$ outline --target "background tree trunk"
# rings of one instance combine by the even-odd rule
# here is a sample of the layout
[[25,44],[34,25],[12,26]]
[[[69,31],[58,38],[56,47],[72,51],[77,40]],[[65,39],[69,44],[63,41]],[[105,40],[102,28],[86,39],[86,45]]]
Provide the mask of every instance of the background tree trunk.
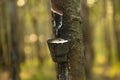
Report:
[[93,29],[90,25],[89,20],[89,8],[87,4],[87,0],[81,0],[81,11],[82,9],[81,14],[83,21],[82,25],[83,27],[83,34],[85,47],[85,51],[86,63],[86,72],[87,80],[90,80],[92,73],[93,64],[94,60],[94,55],[93,44],[92,40],[93,42],[92,38],[93,40]]
[[119,26],[120,17],[118,17],[120,14],[120,9],[119,11],[120,5],[119,6],[120,0],[112,0],[113,6],[113,11],[114,9],[113,13],[113,17],[114,31],[116,40],[117,50],[117,55],[120,63],[120,48],[119,50],[120,46],[120,24]]
[[9,10],[10,15],[10,19],[11,33],[12,37],[11,35],[12,46],[10,56],[11,54],[11,59],[10,72],[11,72],[10,75],[12,79],[13,80],[20,80],[19,74],[20,68],[19,53],[19,32],[18,34],[19,31],[18,30],[19,28],[17,24],[18,24],[18,17],[17,13],[16,0],[10,0],[9,2],[9,6],[10,10],[9,8],[10,12]]

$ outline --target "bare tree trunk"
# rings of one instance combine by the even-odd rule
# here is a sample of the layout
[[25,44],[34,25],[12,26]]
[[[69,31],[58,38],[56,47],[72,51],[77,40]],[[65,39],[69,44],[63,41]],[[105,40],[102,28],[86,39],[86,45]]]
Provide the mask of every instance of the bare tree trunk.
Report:
[[10,34],[8,30],[7,22],[8,20],[7,14],[8,16],[7,12],[6,8],[7,10],[7,1],[2,0],[1,3],[0,8],[1,6],[1,12],[0,10],[1,14],[0,20],[1,24],[1,26],[0,24],[1,28],[1,35],[0,33],[1,37],[1,41],[3,53],[3,60],[5,64],[6,67],[9,67],[10,63],[10,53],[9,55],[10,51],[10,47],[8,47],[9,40],[8,35],[9,34]]
[[104,33],[105,43],[107,50],[107,57],[106,55],[107,59],[107,64],[111,65],[110,64],[112,63],[111,59],[112,61],[112,54],[111,47],[112,49],[111,44],[112,46],[110,39],[111,36],[109,32],[110,32],[108,28],[108,26],[107,22],[108,24],[107,19],[107,8],[108,4],[107,6],[107,0],[102,0],[103,2],[103,19],[106,24],[102,25],[104,26]]
[[119,50],[120,46],[120,27],[119,23],[120,19],[119,17],[117,17],[120,13],[120,9],[119,11],[120,7],[120,4],[119,6],[120,0],[112,0],[113,6],[113,19],[114,27],[114,31],[116,39],[117,51],[117,53],[119,61],[120,63],[120,48]]
[[85,60],[84,49],[83,40],[82,29],[80,17],[80,0],[66,0],[64,1],[57,1],[60,3],[58,3],[61,7],[62,5],[63,11],[63,24],[62,28],[61,28],[59,33],[60,37],[66,39],[70,40],[70,49],[68,57],[69,70],[68,73],[69,73],[68,76],[68,80],[86,80],[85,71]]
[[[3,68],[4,61],[3,58],[4,60],[3,55],[3,49],[1,41],[1,39],[0,40],[0,66],[2,66]],[[1,34],[0,33],[0,38],[1,38]],[[0,27],[0,29],[1,29],[1,28]]]
[[[36,40],[38,41],[35,42],[37,53],[36,53],[38,60],[40,63],[41,64],[43,64],[44,60],[44,58],[41,53],[41,46],[39,42],[39,39]],[[39,29],[38,26],[39,28],[38,23],[37,19],[33,18],[32,17],[33,27],[34,25],[34,30],[37,36],[38,37],[39,37]]]
[[11,39],[12,43],[11,54],[11,66],[9,67],[11,67],[10,71],[11,71],[10,75],[12,79],[13,80],[20,80],[19,73],[20,68],[19,65],[20,67],[19,56],[19,41],[18,28],[18,24],[17,26],[18,22],[17,9],[15,8],[17,8],[16,4],[16,0],[10,0],[9,3],[10,16],[10,20],[11,32],[11,36],[12,34]]
[[92,75],[92,70],[94,58],[94,53],[92,41],[93,41],[92,38],[93,40],[92,36],[93,38],[93,30],[91,26],[90,27],[89,18],[89,9],[87,5],[87,0],[82,0],[81,3],[81,9],[82,11],[81,12],[82,18],[84,22],[82,23],[83,25],[83,34],[84,38],[85,50],[86,62],[87,60],[86,65],[86,72],[87,80],[90,80]]
[[16,4],[15,0],[9,0],[11,1],[5,0],[1,0],[1,4],[0,5],[1,9],[1,13],[2,15],[0,19],[1,24],[2,22],[1,29],[1,39],[0,37],[2,44],[3,56],[6,68],[9,70],[10,74],[10,78],[13,80],[19,80],[19,56],[18,58],[19,53],[17,52],[19,52],[18,37],[19,37],[18,33],[18,29],[17,24],[18,24],[17,17]]

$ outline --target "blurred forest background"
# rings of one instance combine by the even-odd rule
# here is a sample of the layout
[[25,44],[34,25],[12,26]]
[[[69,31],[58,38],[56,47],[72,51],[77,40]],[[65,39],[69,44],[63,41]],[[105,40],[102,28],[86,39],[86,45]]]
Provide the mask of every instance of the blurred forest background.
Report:
[[[52,37],[53,36],[52,31],[51,22],[50,1],[51,0],[0,0],[0,80],[10,80],[10,76],[13,80],[21,79],[22,80],[55,80],[56,75],[55,68],[55,64],[52,62],[46,42],[46,40]],[[87,77],[92,79],[90,80],[120,80],[120,34],[120,0],[81,0],[81,13],[83,21],[82,26],[83,26],[84,40],[85,48],[86,60],[87,64],[86,67]]]

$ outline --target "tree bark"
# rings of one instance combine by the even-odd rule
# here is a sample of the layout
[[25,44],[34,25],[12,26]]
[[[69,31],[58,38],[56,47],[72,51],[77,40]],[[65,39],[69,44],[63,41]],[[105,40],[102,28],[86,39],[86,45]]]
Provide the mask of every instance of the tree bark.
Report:
[[7,68],[10,64],[10,53],[9,55],[10,51],[9,42],[10,41],[8,35],[9,33],[10,35],[8,25],[7,26],[8,19],[7,14],[8,16],[7,12],[6,8],[7,10],[7,1],[1,0],[1,6],[0,4],[1,10],[0,12],[1,14],[0,20],[1,24],[0,23],[1,31],[1,42],[3,49],[2,47],[3,51],[3,60],[5,64],[5,65]]
[[19,34],[18,36],[19,32],[18,34],[19,30],[17,29],[19,29],[18,25],[16,24],[18,24],[18,20],[17,9],[15,8],[17,8],[16,4],[16,0],[10,0],[9,3],[9,8],[10,12],[9,10],[10,15],[10,19],[11,33],[12,36],[11,37],[12,44],[10,45],[12,46],[10,56],[11,54],[11,64],[10,68],[11,66],[10,72],[10,76],[12,79],[13,80],[20,80],[19,74],[20,68],[19,53]]
[[63,10],[63,24],[62,28],[61,28],[59,33],[60,37],[66,39],[70,40],[70,49],[68,57],[69,70],[68,73],[69,73],[68,76],[68,80],[86,80],[85,71],[85,60],[84,51],[83,38],[82,29],[80,17],[80,0],[67,0],[59,2],[60,6],[62,6]]
[[120,46],[120,34],[119,36],[120,33],[120,29],[119,31],[120,27],[119,22],[120,21],[120,17],[116,17],[120,14],[120,9],[119,11],[120,5],[119,6],[120,0],[112,0],[113,10],[113,17],[114,31],[116,40],[117,50],[117,54],[119,62],[120,62],[120,48],[119,50]]
[[93,29],[90,25],[89,21],[89,17],[90,13],[89,12],[89,8],[87,4],[87,0],[82,0],[81,3],[81,13],[80,11],[83,21],[85,22],[82,23],[83,29],[83,34],[84,42],[85,50],[86,64],[85,68],[86,74],[87,78],[86,76],[87,80],[91,80],[92,74],[92,70],[94,59],[94,55],[93,42],[92,43],[93,39],[92,36],[93,38]]

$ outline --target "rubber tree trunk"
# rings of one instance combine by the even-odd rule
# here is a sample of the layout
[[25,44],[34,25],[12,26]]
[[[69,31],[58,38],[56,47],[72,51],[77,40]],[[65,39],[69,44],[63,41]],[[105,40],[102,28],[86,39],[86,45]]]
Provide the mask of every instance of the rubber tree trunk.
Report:
[[80,15],[80,0],[66,0],[62,1],[58,1],[60,6],[64,7],[63,8],[63,25],[61,29],[60,30],[60,37],[66,39],[70,40],[71,41],[70,45],[70,49],[68,57],[69,70],[68,73],[68,80],[86,80],[85,71],[85,60],[84,51],[83,38],[82,29]]
[[11,67],[10,65],[11,69],[10,72],[10,76],[12,79],[13,80],[20,80],[19,73],[20,69],[19,65],[20,67],[19,56],[19,35],[18,34],[19,30],[17,29],[19,29],[17,23],[18,25],[18,18],[17,11],[17,7],[15,3],[16,3],[16,0],[10,0],[9,3],[9,8],[10,12],[9,10],[10,15],[10,19],[11,33],[12,37],[11,35],[12,46],[11,44],[12,47],[11,52]]
[[81,13],[80,11],[82,18],[82,20],[85,22],[82,23],[83,29],[83,34],[84,42],[85,50],[86,64],[86,74],[87,80],[91,80],[92,75],[92,71],[94,59],[94,55],[93,42],[93,28],[90,24],[89,19],[90,11],[89,13],[89,8],[87,4],[87,0],[82,0],[81,3]]
[[120,34],[119,36],[120,32],[120,24],[119,26],[120,17],[116,17],[120,14],[120,9],[119,11],[120,5],[119,6],[120,0],[112,0],[113,10],[113,17],[114,31],[116,39],[117,50],[117,54],[119,62],[120,62],[120,48],[119,50],[120,46]]

